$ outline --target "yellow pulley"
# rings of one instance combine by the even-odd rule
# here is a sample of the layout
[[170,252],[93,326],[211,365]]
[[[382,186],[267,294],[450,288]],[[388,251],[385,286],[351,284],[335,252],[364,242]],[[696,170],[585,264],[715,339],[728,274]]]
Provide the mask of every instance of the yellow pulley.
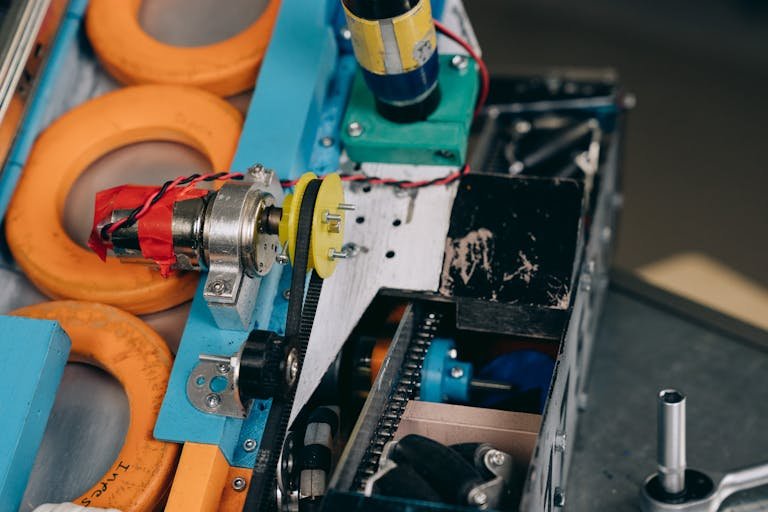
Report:
[[[346,256],[342,250],[345,215],[345,210],[351,207],[344,203],[344,196],[341,178],[338,174],[329,174],[323,178],[316,200],[312,223],[312,230],[307,271],[314,269],[320,277],[325,279],[333,273],[338,259]],[[282,245],[287,247],[288,254],[293,264],[299,220],[300,208],[304,193],[309,182],[318,178],[314,173],[305,173],[295,185],[293,193],[286,197],[283,206],[283,211],[279,226],[279,238]]]

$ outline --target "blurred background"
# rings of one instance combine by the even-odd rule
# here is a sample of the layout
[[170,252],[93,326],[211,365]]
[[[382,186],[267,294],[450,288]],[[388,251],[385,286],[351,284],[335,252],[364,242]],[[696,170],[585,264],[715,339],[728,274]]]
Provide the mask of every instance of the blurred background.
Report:
[[722,262],[757,285],[768,286],[768,124],[768,2],[757,0],[678,0],[674,1],[616,0],[476,0],[465,3],[491,71],[496,75],[559,67],[612,67],[618,70],[622,85],[637,96],[637,106],[629,115],[624,171],[624,202],[616,264],[632,270],[681,252],[698,252]]

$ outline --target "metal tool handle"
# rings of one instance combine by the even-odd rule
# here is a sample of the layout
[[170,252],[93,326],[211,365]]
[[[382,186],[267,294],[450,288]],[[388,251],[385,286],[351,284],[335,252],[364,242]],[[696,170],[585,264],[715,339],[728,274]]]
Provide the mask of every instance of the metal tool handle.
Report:
[[730,495],[740,491],[750,489],[764,485],[768,485],[768,461],[764,463],[733,471],[726,474],[720,482],[717,493],[721,502]]

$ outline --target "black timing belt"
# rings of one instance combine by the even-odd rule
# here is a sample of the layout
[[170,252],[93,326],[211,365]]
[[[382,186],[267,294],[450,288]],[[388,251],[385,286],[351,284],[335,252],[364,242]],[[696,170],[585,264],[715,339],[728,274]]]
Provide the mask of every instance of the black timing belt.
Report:
[[310,244],[315,204],[322,181],[317,179],[308,182],[301,200],[288,308],[285,332],[286,354],[294,348],[298,351],[298,373],[293,386],[272,398],[272,403],[263,434],[244,509],[248,511],[269,512],[277,509],[276,486],[277,466],[288,426],[297,386],[301,373],[311,331],[323,282],[322,278],[312,271],[304,299],[304,294],[309,258]]

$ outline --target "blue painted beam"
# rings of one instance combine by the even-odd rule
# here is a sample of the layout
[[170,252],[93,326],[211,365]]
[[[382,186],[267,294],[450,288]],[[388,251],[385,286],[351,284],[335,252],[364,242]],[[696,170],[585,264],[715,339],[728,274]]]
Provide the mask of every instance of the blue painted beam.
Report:
[[8,398],[4,399],[0,419],[0,500],[0,510],[18,510],[39,448],[63,373],[71,346],[68,338],[56,322],[15,317],[0,316],[0,353],[0,372],[5,382]]
[[[332,123],[322,115],[337,64],[339,53],[333,21],[337,18],[338,0],[293,0],[283,2],[268,50],[261,68],[232,167],[241,171],[258,162],[273,169],[281,179],[293,179],[308,170],[321,124]],[[207,414],[194,408],[186,397],[186,383],[201,353],[228,355],[235,354],[247,336],[246,332],[221,330],[216,326],[203,298],[201,284],[195,297],[176,358],[154,433],[158,439],[177,442],[188,441],[218,445],[232,466],[253,467],[258,450],[246,452],[241,448],[244,439],[253,439],[259,444],[271,401],[257,401],[245,420]],[[281,332],[285,319],[287,302],[280,292],[290,279],[290,272],[277,265],[262,281],[257,299],[254,326]]]

